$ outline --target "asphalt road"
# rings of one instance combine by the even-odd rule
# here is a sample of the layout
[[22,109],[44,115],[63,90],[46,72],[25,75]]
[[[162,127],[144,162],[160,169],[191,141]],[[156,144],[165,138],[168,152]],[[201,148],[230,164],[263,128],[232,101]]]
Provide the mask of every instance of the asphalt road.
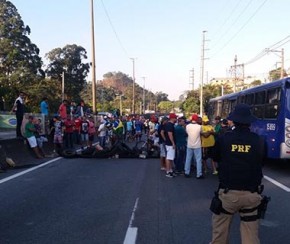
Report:
[[[204,180],[179,176],[172,179],[166,178],[160,170],[158,159],[66,159],[60,158],[52,162],[33,168],[11,171],[0,175],[0,223],[1,229],[0,244],[23,244],[82,243],[86,244],[105,243],[142,243],[146,244],[163,243],[185,244],[189,243],[198,244],[209,243],[211,236],[211,213],[209,209],[210,200],[217,185],[217,177],[209,174]],[[265,194],[272,197],[265,220],[262,220],[260,229],[261,243],[290,243],[290,233],[288,229],[290,206],[290,167],[273,162],[265,166]],[[233,222],[231,233],[231,243],[240,244],[239,225],[239,219],[237,215]]]

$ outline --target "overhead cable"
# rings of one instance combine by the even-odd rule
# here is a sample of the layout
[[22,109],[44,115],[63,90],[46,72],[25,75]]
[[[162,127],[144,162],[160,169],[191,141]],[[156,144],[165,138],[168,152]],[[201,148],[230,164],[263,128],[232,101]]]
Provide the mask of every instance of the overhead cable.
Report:
[[214,56],[220,52],[235,38],[246,26],[258,12],[264,5],[268,0],[264,0],[264,1],[256,10],[248,19],[238,30],[224,45],[223,47],[216,52],[213,56]]
[[103,1],[104,0],[101,0],[102,6],[107,17],[111,27],[120,46],[127,57],[129,57],[129,56],[126,49],[125,48],[120,39],[116,31],[116,29],[115,29],[110,17]]

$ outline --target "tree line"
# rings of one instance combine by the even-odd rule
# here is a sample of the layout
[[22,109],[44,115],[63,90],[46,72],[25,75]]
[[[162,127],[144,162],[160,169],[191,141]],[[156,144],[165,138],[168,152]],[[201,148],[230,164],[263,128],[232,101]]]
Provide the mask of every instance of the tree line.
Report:
[[[69,100],[78,103],[82,98],[88,105],[92,105],[92,88],[91,81],[87,81],[86,79],[91,67],[91,63],[87,61],[87,52],[85,48],[76,44],[68,44],[61,48],[55,48],[45,55],[48,63],[45,67],[43,61],[39,55],[40,51],[36,44],[32,43],[29,37],[31,31],[29,26],[25,25],[15,6],[9,0],[0,0],[0,110],[9,111],[20,91],[24,91],[27,95],[26,106],[27,112],[39,113],[39,104],[43,96],[48,98],[51,113],[56,112],[62,99],[62,80],[64,77],[65,83],[64,90],[65,98]],[[110,111],[122,106],[124,111],[132,111],[133,87],[133,79],[120,71],[103,74],[103,80],[97,81],[96,87],[97,105],[97,111]],[[168,113],[172,111],[180,110],[187,114],[199,111],[200,103],[200,88],[190,91],[186,91],[180,97],[178,101],[170,101],[167,94],[160,92],[154,93],[142,87],[135,83],[135,111],[142,113],[143,110],[151,110],[158,111],[162,113]],[[204,102],[203,106],[205,111],[207,110],[209,99],[221,95],[221,87],[216,84],[207,84],[203,86]],[[279,69],[268,72],[271,80],[275,80],[280,73]],[[231,87],[227,84],[224,84],[224,94],[233,92]],[[261,84],[261,81],[254,81],[253,85]]]

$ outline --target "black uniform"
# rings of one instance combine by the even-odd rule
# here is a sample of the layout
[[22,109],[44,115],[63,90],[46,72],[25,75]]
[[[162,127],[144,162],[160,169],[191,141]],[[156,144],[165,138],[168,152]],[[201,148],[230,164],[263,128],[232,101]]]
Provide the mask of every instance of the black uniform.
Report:
[[219,169],[218,172],[220,184],[219,185],[218,197],[222,205],[220,213],[213,214],[212,222],[213,228],[212,244],[228,243],[230,226],[234,214],[239,212],[241,220],[240,228],[241,234],[241,240],[242,244],[250,243],[253,244],[260,244],[258,235],[259,221],[258,207],[261,203],[262,197],[258,191],[262,178],[262,164],[265,152],[263,139],[257,134],[250,132],[249,127],[240,125],[236,127],[233,131],[227,132],[216,140],[213,152],[213,160],[218,162]]
[[238,127],[231,132],[226,132],[225,134],[218,138],[213,151],[213,160],[218,162],[219,168],[219,175],[220,187],[235,190],[244,190],[255,191],[261,183],[262,176],[262,165],[265,155],[264,140],[257,134],[250,131],[248,127]]

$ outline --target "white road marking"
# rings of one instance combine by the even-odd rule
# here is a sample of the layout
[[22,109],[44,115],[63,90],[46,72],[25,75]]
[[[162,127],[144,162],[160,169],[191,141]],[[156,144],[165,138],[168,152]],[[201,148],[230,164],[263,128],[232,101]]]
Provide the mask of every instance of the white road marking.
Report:
[[275,185],[287,192],[290,192],[290,188],[286,186],[271,178],[265,175],[264,174],[264,178]]
[[[39,168],[43,167],[56,161],[62,158],[63,157],[58,157],[54,159],[53,159],[39,165],[34,167],[18,173],[0,180],[0,184],[4,183],[11,180],[28,173],[33,171]],[[81,150],[82,149],[77,149],[76,152],[80,152]],[[95,143],[91,144],[94,145],[94,146],[99,143]]]
[[139,200],[139,198],[137,198],[135,202],[135,204],[132,213],[129,223],[129,224],[123,244],[135,244],[136,242],[137,235],[138,229],[137,227],[132,227],[133,222],[135,217],[135,213],[137,209]]
[[0,179],[0,184],[1,184],[5,182],[9,181],[23,175],[28,173],[45,166],[54,162],[62,158],[63,157],[58,157],[56,158],[51,160],[47,162],[46,162],[34,167],[23,171],[15,174],[11,176],[5,178],[1,180]]

